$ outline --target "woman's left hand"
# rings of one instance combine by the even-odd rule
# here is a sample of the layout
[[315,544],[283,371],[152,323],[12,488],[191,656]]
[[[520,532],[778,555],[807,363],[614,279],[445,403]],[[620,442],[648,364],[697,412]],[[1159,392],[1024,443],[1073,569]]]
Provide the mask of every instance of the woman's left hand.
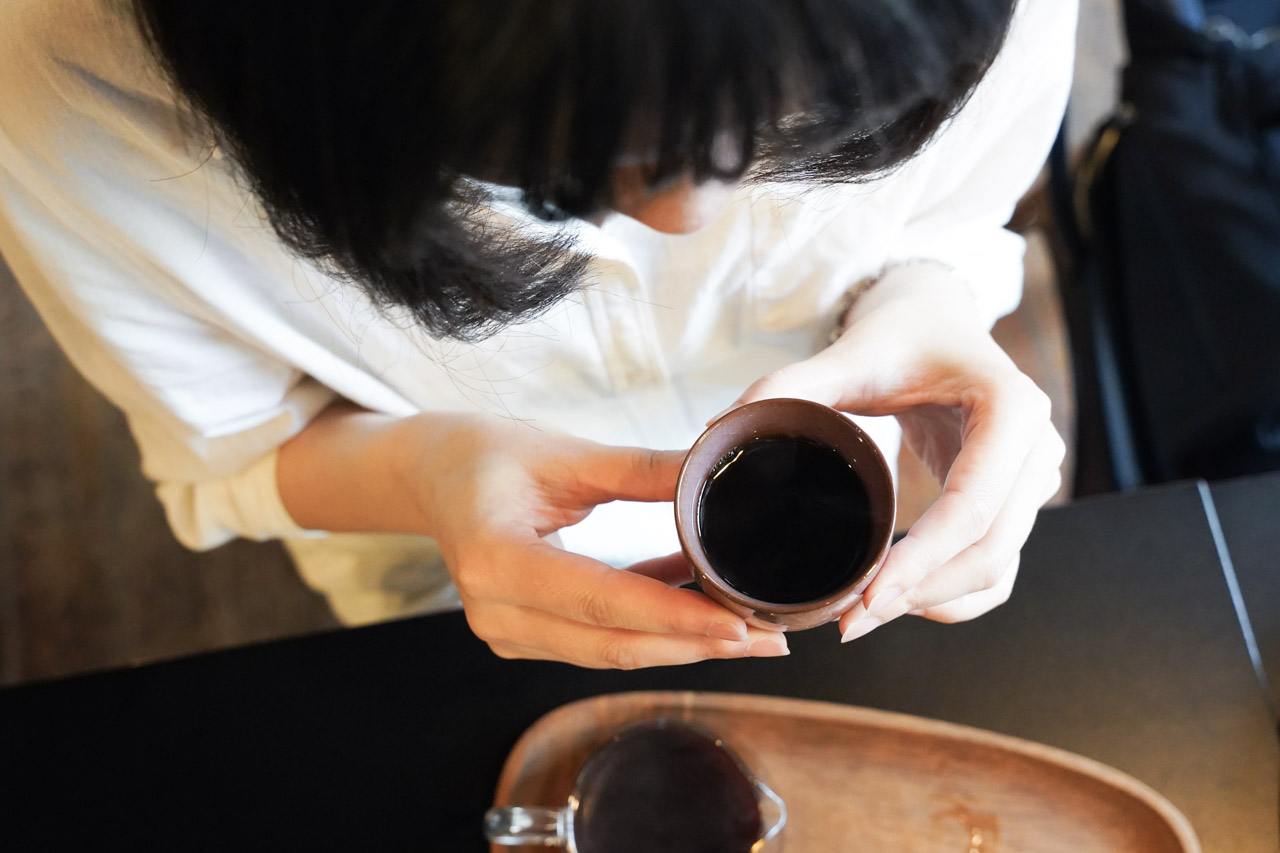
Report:
[[909,612],[946,623],[971,619],[1006,601],[1012,591],[1021,549],[1040,509],[1060,488],[1065,445],[1050,421],[1050,400],[995,343],[979,319],[966,284],[940,266],[915,265],[893,269],[854,305],[846,330],[833,345],[814,356],[771,373],[754,383],[734,405],[772,397],[797,397],[819,402],[848,413],[897,416],[907,443],[944,486],[940,497],[891,550],[887,560],[858,603],[839,619],[844,641],[859,638],[878,626]]

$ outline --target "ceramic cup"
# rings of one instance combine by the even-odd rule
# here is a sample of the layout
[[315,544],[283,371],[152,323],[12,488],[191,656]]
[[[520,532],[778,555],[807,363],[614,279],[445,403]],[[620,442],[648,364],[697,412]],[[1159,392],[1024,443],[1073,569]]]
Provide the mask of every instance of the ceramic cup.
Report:
[[567,802],[560,807],[526,806],[491,808],[485,817],[485,836],[493,845],[561,847],[572,853],[696,853],[713,850],[729,853],[759,853],[773,848],[770,844],[786,823],[786,809],[781,799],[751,772],[721,739],[699,727],[667,718],[632,724],[592,751],[577,773]]
[[[771,399],[740,406],[715,421],[698,439],[686,457],[679,477],[675,503],[676,524],[682,547],[699,586],[709,597],[757,626],[782,626],[788,630],[803,630],[831,622],[855,604],[882,564],[891,544],[896,511],[896,499],[891,470],[879,447],[848,416],[820,404],[798,399]],[[847,522],[859,526],[866,537],[862,555],[840,587],[812,600],[782,603],[755,598],[730,584],[709,557],[703,543],[700,519],[702,500],[708,484],[735,451],[757,438],[794,437],[810,440],[835,451],[852,469],[865,488],[869,511]],[[804,572],[804,561],[798,558],[793,570]],[[797,542],[797,554],[802,553],[802,543]]]

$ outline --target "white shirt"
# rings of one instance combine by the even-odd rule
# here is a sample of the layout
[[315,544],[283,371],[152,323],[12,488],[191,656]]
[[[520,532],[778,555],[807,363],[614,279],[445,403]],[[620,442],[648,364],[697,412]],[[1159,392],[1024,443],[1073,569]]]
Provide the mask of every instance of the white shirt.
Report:
[[[111,0],[9,0],[0,6],[0,248],[32,302],[77,368],[125,413],[175,535],[190,548],[208,549],[237,536],[285,539],[305,579],[328,594],[339,616],[354,623],[452,602],[452,590],[428,539],[371,535],[329,535],[299,529],[282,506],[275,481],[275,451],[338,394],[372,410],[403,416],[422,411],[480,411],[613,444],[679,449],[691,445],[706,421],[763,374],[817,352],[833,322],[839,297],[852,283],[896,261],[929,257],[953,266],[971,286],[989,322],[1015,308],[1020,294],[1023,243],[1002,225],[1038,173],[1058,127],[1071,79],[1076,9],[1069,0],[1023,0],[1005,48],[969,103],[921,155],[889,176],[869,184],[822,188],[743,187],[720,219],[693,236],[666,237],[621,216],[574,227],[594,259],[588,287],[539,318],[476,345],[435,340],[284,250],[227,162],[192,135],[130,18]],[[677,551],[670,504],[605,506],[563,536],[566,547],[618,564]],[[892,459],[899,437],[891,419],[861,420]],[[496,221],[545,228],[516,206],[498,203],[490,213]]]

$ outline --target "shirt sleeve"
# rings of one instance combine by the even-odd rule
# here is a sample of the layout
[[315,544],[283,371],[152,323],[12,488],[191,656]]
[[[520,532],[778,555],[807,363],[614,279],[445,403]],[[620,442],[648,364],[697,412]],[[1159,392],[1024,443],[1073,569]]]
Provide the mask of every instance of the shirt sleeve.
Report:
[[94,250],[92,236],[49,221],[15,185],[7,169],[0,169],[0,251],[61,348],[86,379],[123,411],[140,451],[144,475],[154,481],[173,533],[187,547],[207,550],[238,536],[259,539],[303,534],[281,504],[274,474],[275,448],[301,430],[335,395],[304,374],[261,353],[214,326],[130,285],[142,272]]
[[[94,46],[112,42],[105,34],[83,34],[84,54],[71,59],[61,40],[49,45],[49,28],[66,23],[71,30],[105,27],[129,44],[123,19],[60,21],[34,4],[14,4],[0,14],[0,28],[10,36],[0,63],[0,251],[56,340],[79,371],[125,414],[141,453],[144,475],[153,480],[177,539],[192,549],[211,548],[239,535],[256,539],[304,535],[282,506],[274,474],[275,452],[336,395],[228,321],[199,292],[199,288],[233,290],[234,258],[210,223],[220,217],[229,196],[227,176],[199,176],[196,181],[164,181],[182,171],[176,111],[153,91],[112,82],[82,63],[94,61]],[[191,258],[195,284],[171,260],[178,255]],[[57,39],[76,37],[61,27]]]
[[918,193],[909,219],[889,251],[888,264],[928,258],[951,266],[972,288],[981,316],[990,324],[1016,307],[1021,295],[1025,243],[1021,237],[1005,228],[1017,203],[1038,177],[1060,126],[1071,86],[1077,9],[1074,0],[1023,0],[1017,8],[1005,45],[969,101],[908,170]]

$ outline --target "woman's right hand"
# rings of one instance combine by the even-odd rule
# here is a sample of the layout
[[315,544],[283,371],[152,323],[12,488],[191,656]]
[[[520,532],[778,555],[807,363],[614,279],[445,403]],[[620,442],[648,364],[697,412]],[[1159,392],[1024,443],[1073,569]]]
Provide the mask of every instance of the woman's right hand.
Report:
[[[548,541],[552,534],[585,518],[596,505],[614,500],[672,501],[683,453],[608,446],[485,416],[426,414],[398,420],[342,406],[321,415],[316,440],[329,443],[354,430],[357,439],[378,442],[363,475],[386,483],[375,499],[367,480],[354,498],[367,506],[353,508],[366,522],[352,529],[390,529],[433,536],[439,544],[462,601],[470,627],[498,656],[561,661],[592,668],[632,668],[689,663],[705,659],[787,654],[784,635],[751,626],[698,591],[676,588],[691,579],[686,561],[678,554],[647,561],[624,570],[563,550]],[[302,526],[310,526],[289,499],[299,491],[285,487],[297,443],[314,425],[283,449],[278,475],[287,507]],[[369,517],[368,502],[393,509],[379,521]],[[359,467],[359,456],[348,461]]]

